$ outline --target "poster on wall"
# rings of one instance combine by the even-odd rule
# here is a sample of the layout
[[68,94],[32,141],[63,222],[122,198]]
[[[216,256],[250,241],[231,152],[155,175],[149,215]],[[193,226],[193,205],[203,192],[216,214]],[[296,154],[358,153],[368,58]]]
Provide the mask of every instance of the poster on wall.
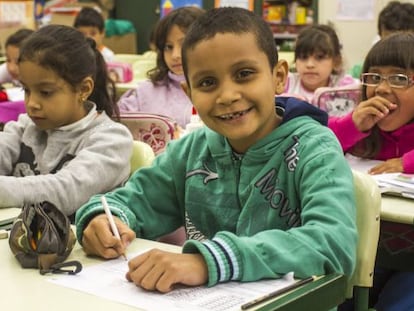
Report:
[[165,16],[174,9],[185,6],[196,6],[202,8],[202,0],[161,0],[160,7],[161,11],[160,14],[161,18]]
[[366,21],[374,19],[374,0],[338,0],[338,3],[336,16],[336,20],[343,20],[347,21],[354,20],[361,20]]
[[239,7],[253,11],[254,7],[254,0],[215,0],[215,7],[223,7],[228,6],[235,7]]

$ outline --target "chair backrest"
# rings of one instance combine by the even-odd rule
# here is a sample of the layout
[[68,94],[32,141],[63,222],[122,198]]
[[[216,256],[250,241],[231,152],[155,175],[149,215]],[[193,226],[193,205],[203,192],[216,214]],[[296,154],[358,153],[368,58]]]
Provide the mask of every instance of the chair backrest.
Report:
[[[380,222],[381,194],[379,188],[375,180],[367,174],[353,170],[354,185],[356,198],[357,220],[358,235],[357,256],[356,268],[348,284],[348,298],[352,297],[352,290],[356,291],[360,288],[368,288],[372,287],[375,262],[377,251],[379,236]],[[368,291],[365,292],[368,296]]]
[[315,92],[312,100],[312,104],[327,112],[331,116],[341,116],[345,115],[353,110],[360,101],[361,93],[360,84],[356,84],[354,85],[345,86],[339,87],[324,87],[318,88]]
[[150,145],[156,155],[163,151],[169,141],[175,138],[177,129],[177,125],[175,121],[166,116],[146,113],[122,113],[119,120],[129,129],[134,139],[140,141],[144,142]]
[[143,59],[143,56],[140,54],[122,54],[118,53],[114,55],[114,61],[119,62],[132,64],[136,61]]
[[155,155],[151,147],[147,144],[143,142],[134,140],[133,143],[133,147],[132,154],[130,160],[130,173],[132,174],[136,170],[142,167],[151,165],[151,164],[155,157]]

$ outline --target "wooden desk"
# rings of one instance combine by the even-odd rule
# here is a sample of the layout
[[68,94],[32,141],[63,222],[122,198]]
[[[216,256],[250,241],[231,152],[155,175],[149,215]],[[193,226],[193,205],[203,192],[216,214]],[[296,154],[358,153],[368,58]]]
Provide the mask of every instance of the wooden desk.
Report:
[[[103,299],[93,295],[54,284],[46,280],[51,276],[43,276],[35,269],[23,269],[11,253],[7,239],[2,239],[0,243],[0,252],[1,274],[0,291],[2,299],[2,309],[6,310],[21,311],[30,309],[32,311],[56,310],[63,311],[86,310],[98,310],[137,311],[137,308],[112,301]],[[300,310],[317,311],[330,309],[344,300],[346,281],[345,277],[338,275],[329,275],[318,279],[267,303],[248,310],[251,311],[255,310],[266,311],[273,310],[284,311],[296,311]],[[128,247],[132,251],[157,247],[169,251],[180,252],[180,247],[141,239],[137,239]],[[87,257],[77,243],[69,258],[80,260],[84,267],[101,262],[101,259]],[[0,209],[0,220],[17,215],[21,209],[15,208],[11,209]]]
[[414,271],[414,212],[414,200],[401,197],[383,195],[382,199],[381,216],[381,225],[380,238],[376,263],[378,266],[405,271]]
[[383,195],[382,197],[381,216],[381,220],[389,221],[393,222],[414,225],[414,200],[406,198],[400,197]]

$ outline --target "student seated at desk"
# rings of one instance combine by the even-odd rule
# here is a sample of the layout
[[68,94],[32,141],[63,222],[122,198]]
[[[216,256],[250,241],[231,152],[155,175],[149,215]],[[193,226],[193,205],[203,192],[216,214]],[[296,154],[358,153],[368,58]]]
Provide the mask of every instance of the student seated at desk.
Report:
[[0,84],[8,83],[12,83],[16,85],[20,85],[18,81],[19,76],[18,59],[20,51],[20,47],[22,43],[28,36],[34,32],[33,30],[24,28],[18,30],[14,33],[8,37],[5,43],[5,48],[6,62],[0,65]]
[[97,9],[90,7],[83,7],[76,17],[73,26],[81,32],[86,36],[92,38],[96,43],[98,49],[102,54],[106,62],[114,61],[115,55],[113,51],[102,43],[105,36],[105,21],[101,13]]
[[[385,161],[371,168],[369,172],[374,174],[404,172],[405,173],[414,173],[414,91],[413,83],[414,59],[411,52],[414,47],[414,33],[406,33],[393,34],[377,42],[368,53],[365,59],[361,78],[362,82],[362,100],[354,111],[343,117],[330,117],[329,126],[337,136],[344,151],[363,158],[382,160]],[[414,298],[411,292],[395,285],[391,276],[390,280],[395,286],[387,286],[387,290],[382,292],[379,299],[377,310],[413,310],[404,308],[402,304],[404,300],[409,301],[414,307]],[[403,278],[397,272],[396,276],[401,284],[411,283],[410,287],[414,289],[414,273],[406,273],[407,281],[401,282]],[[379,285],[379,277],[374,277],[374,288],[379,289],[385,284]],[[375,300],[377,295],[374,291],[371,296]]]
[[157,49],[157,62],[156,67],[148,72],[149,80],[140,82],[136,88],[129,90],[120,97],[118,103],[121,113],[126,112],[138,112],[154,113],[168,116],[177,121],[177,122],[183,130],[190,121],[192,109],[192,105],[190,100],[182,89],[181,84],[184,80],[181,55],[181,47],[185,34],[190,26],[198,17],[204,13],[204,10],[196,7],[183,7],[174,10],[157,23],[155,31],[155,42]]
[[3,132],[0,132],[0,207],[18,206],[47,200],[62,210],[69,217],[94,194],[108,191],[122,184],[129,177],[129,162],[132,151],[132,138],[127,128],[109,118],[118,110],[108,94],[107,84],[106,65],[100,53],[96,49],[93,41],[71,27],[56,25],[44,26],[28,38],[21,48],[19,60],[19,78],[25,92],[25,102],[27,114],[20,115],[18,121],[11,121],[6,124]]
[[[397,32],[405,31],[414,32],[414,4],[410,2],[390,1],[380,12],[378,16],[377,29],[378,32],[375,39],[373,43],[375,43],[379,40],[386,37],[391,34]],[[355,64],[350,71],[353,77],[358,78],[360,77],[362,66],[361,64]]]
[[121,241],[114,237],[102,208],[100,195],[95,196],[76,213],[77,237],[87,254],[111,258],[119,257],[135,236],[153,240],[185,224],[188,239],[183,246],[183,254],[174,254],[155,249],[130,259],[127,279],[148,290],[170,291],[179,283],[191,286],[206,284],[210,286],[231,280],[248,281],[279,277],[291,271],[299,278],[338,272],[350,276],[355,266],[356,246],[355,202],[352,175],[334,135],[325,125],[328,117],[325,112],[295,98],[275,98],[274,94],[282,94],[288,70],[287,62],[279,61],[271,29],[261,17],[248,10],[234,7],[223,7],[208,11],[194,22],[183,42],[183,66],[187,84],[185,88],[206,127],[170,143],[165,152],[157,156],[152,166],[138,170],[123,187],[105,195],[119,230]]
[[296,73],[289,73],[288,79],[284,91],[287,95],[297,96],[311,103],[316,90],[321,87],[333,87],[357,84],[359,80],[356,80],[351,76],[344,73],[343,66],[343,61],[341,51],[341,47],[338,36],[333,28],[327,25],[311,25],[300,31],[295,46],[295,57],[294,55]]

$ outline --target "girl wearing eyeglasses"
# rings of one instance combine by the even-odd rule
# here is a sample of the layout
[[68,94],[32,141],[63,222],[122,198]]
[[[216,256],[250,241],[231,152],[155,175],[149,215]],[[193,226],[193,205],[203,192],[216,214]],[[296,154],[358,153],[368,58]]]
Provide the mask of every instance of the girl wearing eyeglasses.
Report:
[[[414,67],[414,33],[400,32],[389,36],[376,43],[366,56],[361,77],[362,89],[362,96],[361,101],[353,111],[344,117],[330,117],[328,125],[335,133],[345,152],[364,158],[382,160],[382,163],[371,168],[369,173],[375,174],[399,172],[414,173],[414,89],[413,85]],[[414,296],[412,292],[414,285],[414,272],[400,272],[376,267],[374,277],[374,285],[370,293],[370,299],[376,310],[399,311],[414,310]],[[347,302],[338,308],[339,311],[353,310],[352,302]]]
[[376,43],[366,56],[361,77],[362,89],[362,96],[361,101],[351,113],[343,117],[330,117],[329,126],[334,132],[338,138],[344,151],[359,157],[385,161],[380,164],[371,168],[368,173],[375,174],[399,172],[414,173],[414,89],[413,85],[414,67],[414,33],[396,33]]

